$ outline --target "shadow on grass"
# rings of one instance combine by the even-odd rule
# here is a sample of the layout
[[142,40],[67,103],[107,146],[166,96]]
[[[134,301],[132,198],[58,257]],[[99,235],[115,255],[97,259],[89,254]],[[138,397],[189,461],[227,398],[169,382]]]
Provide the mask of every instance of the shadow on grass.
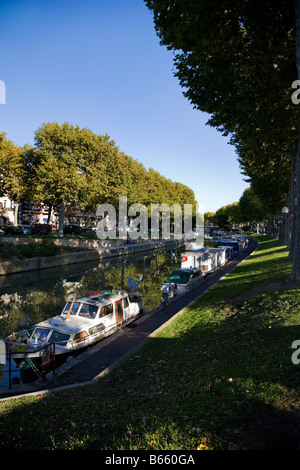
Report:
[[229,306],[208,311],[198,306],[192,308],[178,319],[158,337],[154,338],[121,367],[95,385],[25,400],[19,405],[16,399],[13,407],[10,402],[1,419],[2,448],[43,449],[66,449],[80,448],[96,450],[165,449],[192,450],[202,443],[213,449],[295,449],[300,441],[298,408],[300,377],[291,359],[291,343],[300,337],[300,331],[295,313],[295,306],[299,300],[299,290],[292,290],[282,298],[282,291],[274,296],[261,296],[236,307]]
[[44,396],[28,398],[19,405],[17,400],[8,403],[0,422],[0,441],[2,448],[39,449],[139,450],[193,450],[199,445],[212,449],[296,449],[300,441],[299,416],[299,393],[300,379],[299,370],[292,360],[292,342],[300,339],[299,312],[300,291],[296,288],[258,296],[234,305],[227,299],[266,280],[284,278],[289,263],[284,256],[280,260],[268,259],[263,270],[261,261],[251,259],[236,269],[155,337],[129,360],[95,385]]

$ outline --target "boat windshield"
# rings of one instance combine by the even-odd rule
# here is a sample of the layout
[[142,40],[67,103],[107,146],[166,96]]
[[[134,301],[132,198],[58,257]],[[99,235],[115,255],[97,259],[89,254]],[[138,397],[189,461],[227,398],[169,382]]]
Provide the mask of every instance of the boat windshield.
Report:
[[51,335],[49,339],[49,342],[52,343],[66,344],[70,338],[70,335],[54,330]]
[[192,273],[193,272],[189,271],[177,270],[178,271],[173,271],[169,277],[167,278],[165,282],[168,283],[173,283],[184,284],[188,282]]
[[[93,319],[96,317],[98,310],[98,306],[89,304],[87,303],[74,302],[70,314],[73,315],[77,315],[77,314],[82,317],[87,318]],[[62,313],[67,315],[68,314],[71,307],[72,302],[67,302]]]
[[36,328],[33,333],[32,336],[33,339],[41,341],[45,341],[49,335],[50,329],[42,328]]
[[[72,309],[70,313],[72,315],[76,315],[78,312],[78,308],[79,310],[80,303],[76,302],[73,303]],[[67,302],[62,313],[64,314],[68,314],[71,306],[72,302]]]
[[98,306],[93,305],[84,303],[80,306],[79,316],[86,318],[94,319],[96,317],[98,309]]

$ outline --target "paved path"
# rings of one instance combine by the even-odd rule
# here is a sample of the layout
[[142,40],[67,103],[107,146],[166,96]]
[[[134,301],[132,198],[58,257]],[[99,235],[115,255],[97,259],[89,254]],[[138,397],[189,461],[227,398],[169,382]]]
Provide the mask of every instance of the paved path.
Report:
[[228,263],[222,268],[207,276],[205,281],[188,293],[178,299],[168,306],[164,307],[160,307],[151,313],[147,313],[131,324],[82,353],[76,358],[57,369],[56,374],[49,373],[45,381],[38,380],[32,384],[21,387],[15,386],[11,392],[15,394],[28,392],[36,390],[51,390],[62,387],[71,386],[96,380],[111,370],[112,367],[128,357],[147,340],[149,339],[149,335],[164,325],[178,313],[192,302],[205,293],[208,289],[236,267],[239,263],[250,255],[257,246],[255,241],[250,240],[248,246],[243,253],[233,260]]

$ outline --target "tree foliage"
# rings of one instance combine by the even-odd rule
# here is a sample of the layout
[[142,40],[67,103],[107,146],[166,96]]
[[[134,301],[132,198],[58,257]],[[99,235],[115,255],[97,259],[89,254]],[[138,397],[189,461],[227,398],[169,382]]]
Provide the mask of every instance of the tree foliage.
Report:
[[[175,75],[183,89],[183,93],[195,108],[210,114],[208,123],[230,138],[230,143],[235,146],[241,168],[255,192],[270,212],[278,210],[283,202],[289,198],[292,213],[300,206],[300,181],[299,114],[300,109],[291,102],[291,86],[296,77],[300,78],[300,1],[280,0],[172,0],[145,0],[146,5],[153,13],[155,27],[162,44],[174,51]],[[298,253],[296,278],[300,279],[300,235],[294,251]],[[300,232],[300,222],[296,232]]]
[[241,221],[245,223],[255,223],[262,222],[266,217],[268,213],[268,209],[264,202],[259,198],[251,187],[246,189],[245,189],[239,201],[239,205]]
[[239,224],[242,222],[239,204],[238,202],[234,202],[234,203],[223,206],[216,211],[214,218],[214,222],[219,228],[227,231],[231,230],[234,225]]
[[115,142],[107,135],[98,135],[87,129],[67,123],[44,123],[34,134],[34,146],[17,147],[10,141],[6,140],[4,133],[0,135],[0,173],[2,177],[0,184],[1,194],[7,194],[16,201],[38,201],[54,208],[62,214],[62,224],[64,216],[64,211],[67,206],[74,206],[85,211],[95,211],[100,204],[108,203],[117,208],[119,203],[119,196],[127,196],[127,205],[138,204],[146,205],[150,212],[151,204],[164,204],[172,205],[177,202],[183,208],[183,204],[192,204],[194,209],[197,203],[193,191],[182,183],[171,181],[152,168],[147,170],[140,162],[120,151]]
[[21,148],[13,144],[13,142],[7,139],[5,133],[0,133],[0,176],[1,174],[0,183],[0,196],[6,195],[14,201],[19,201],[22,196],[24,188],[26,169],[25,159]]

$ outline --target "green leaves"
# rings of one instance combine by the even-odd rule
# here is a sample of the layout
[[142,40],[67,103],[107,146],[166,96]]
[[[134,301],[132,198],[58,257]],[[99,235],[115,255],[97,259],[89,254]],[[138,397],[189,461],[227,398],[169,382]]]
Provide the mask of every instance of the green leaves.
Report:
[[57,207],[63,202],[68,203],[74,203],[85,186],[84,172],[90,153],[89,143],[93,135],[85,129],[65,123],[60,126],[58,123],[46,123],[35,133],[35,142],[36,150],[35,154],[37,190],[38,195],[45,201]]
[[6,194],[15,201],[19,201],[22,194],[25,177],[25,159],[21,148],[14,145],[12,141],[5,138],[6,133],[0,133],[0,173],[1,177],[0,182],[0,195]]
[[162,44],[175,51],[175,75],[179,80],[184,95],[194,107],[210,115],[208,123],[230,138],[230,143],[236,147],[238,158],[243,174],[247,175],[257,195],[263,198],[269,212],[275,213],[287,196],[289,185],[290,164],[289,159],[294,157],[297,151],[298,141],[299,106],[294,106],[291,101],[291,84],[296,77],[295,56],[296,42],[294,4],[288,0],[280,2],[264,1],[224,0],[220,1],[194,0],[170,2],[166,0],[146,1],[146,5],[153,13],[154,23]]
[[6,139],[4,133],[0,134],[0,173],[3,177],[0,183],[0,194],[7,194],[16,201],[25,200],[36,200],[60,210],[62,204],[75,207],[89,211],[95,211],[98,206],[103,203],[110,203],[117,208],[119,203],[119,196],[127,196],[127,201],[129,205],[137,203],[148,206],[153,203],[182,204],[196,204],[195,197],[193,191],[183,184],[171,181],[152,169],[146,170],[142,164],[120,151],[113,140],[107,135],[97,135],[88,129],[66,123],[45,123],[35,132],[34,147],[26,146],[22,149]]

